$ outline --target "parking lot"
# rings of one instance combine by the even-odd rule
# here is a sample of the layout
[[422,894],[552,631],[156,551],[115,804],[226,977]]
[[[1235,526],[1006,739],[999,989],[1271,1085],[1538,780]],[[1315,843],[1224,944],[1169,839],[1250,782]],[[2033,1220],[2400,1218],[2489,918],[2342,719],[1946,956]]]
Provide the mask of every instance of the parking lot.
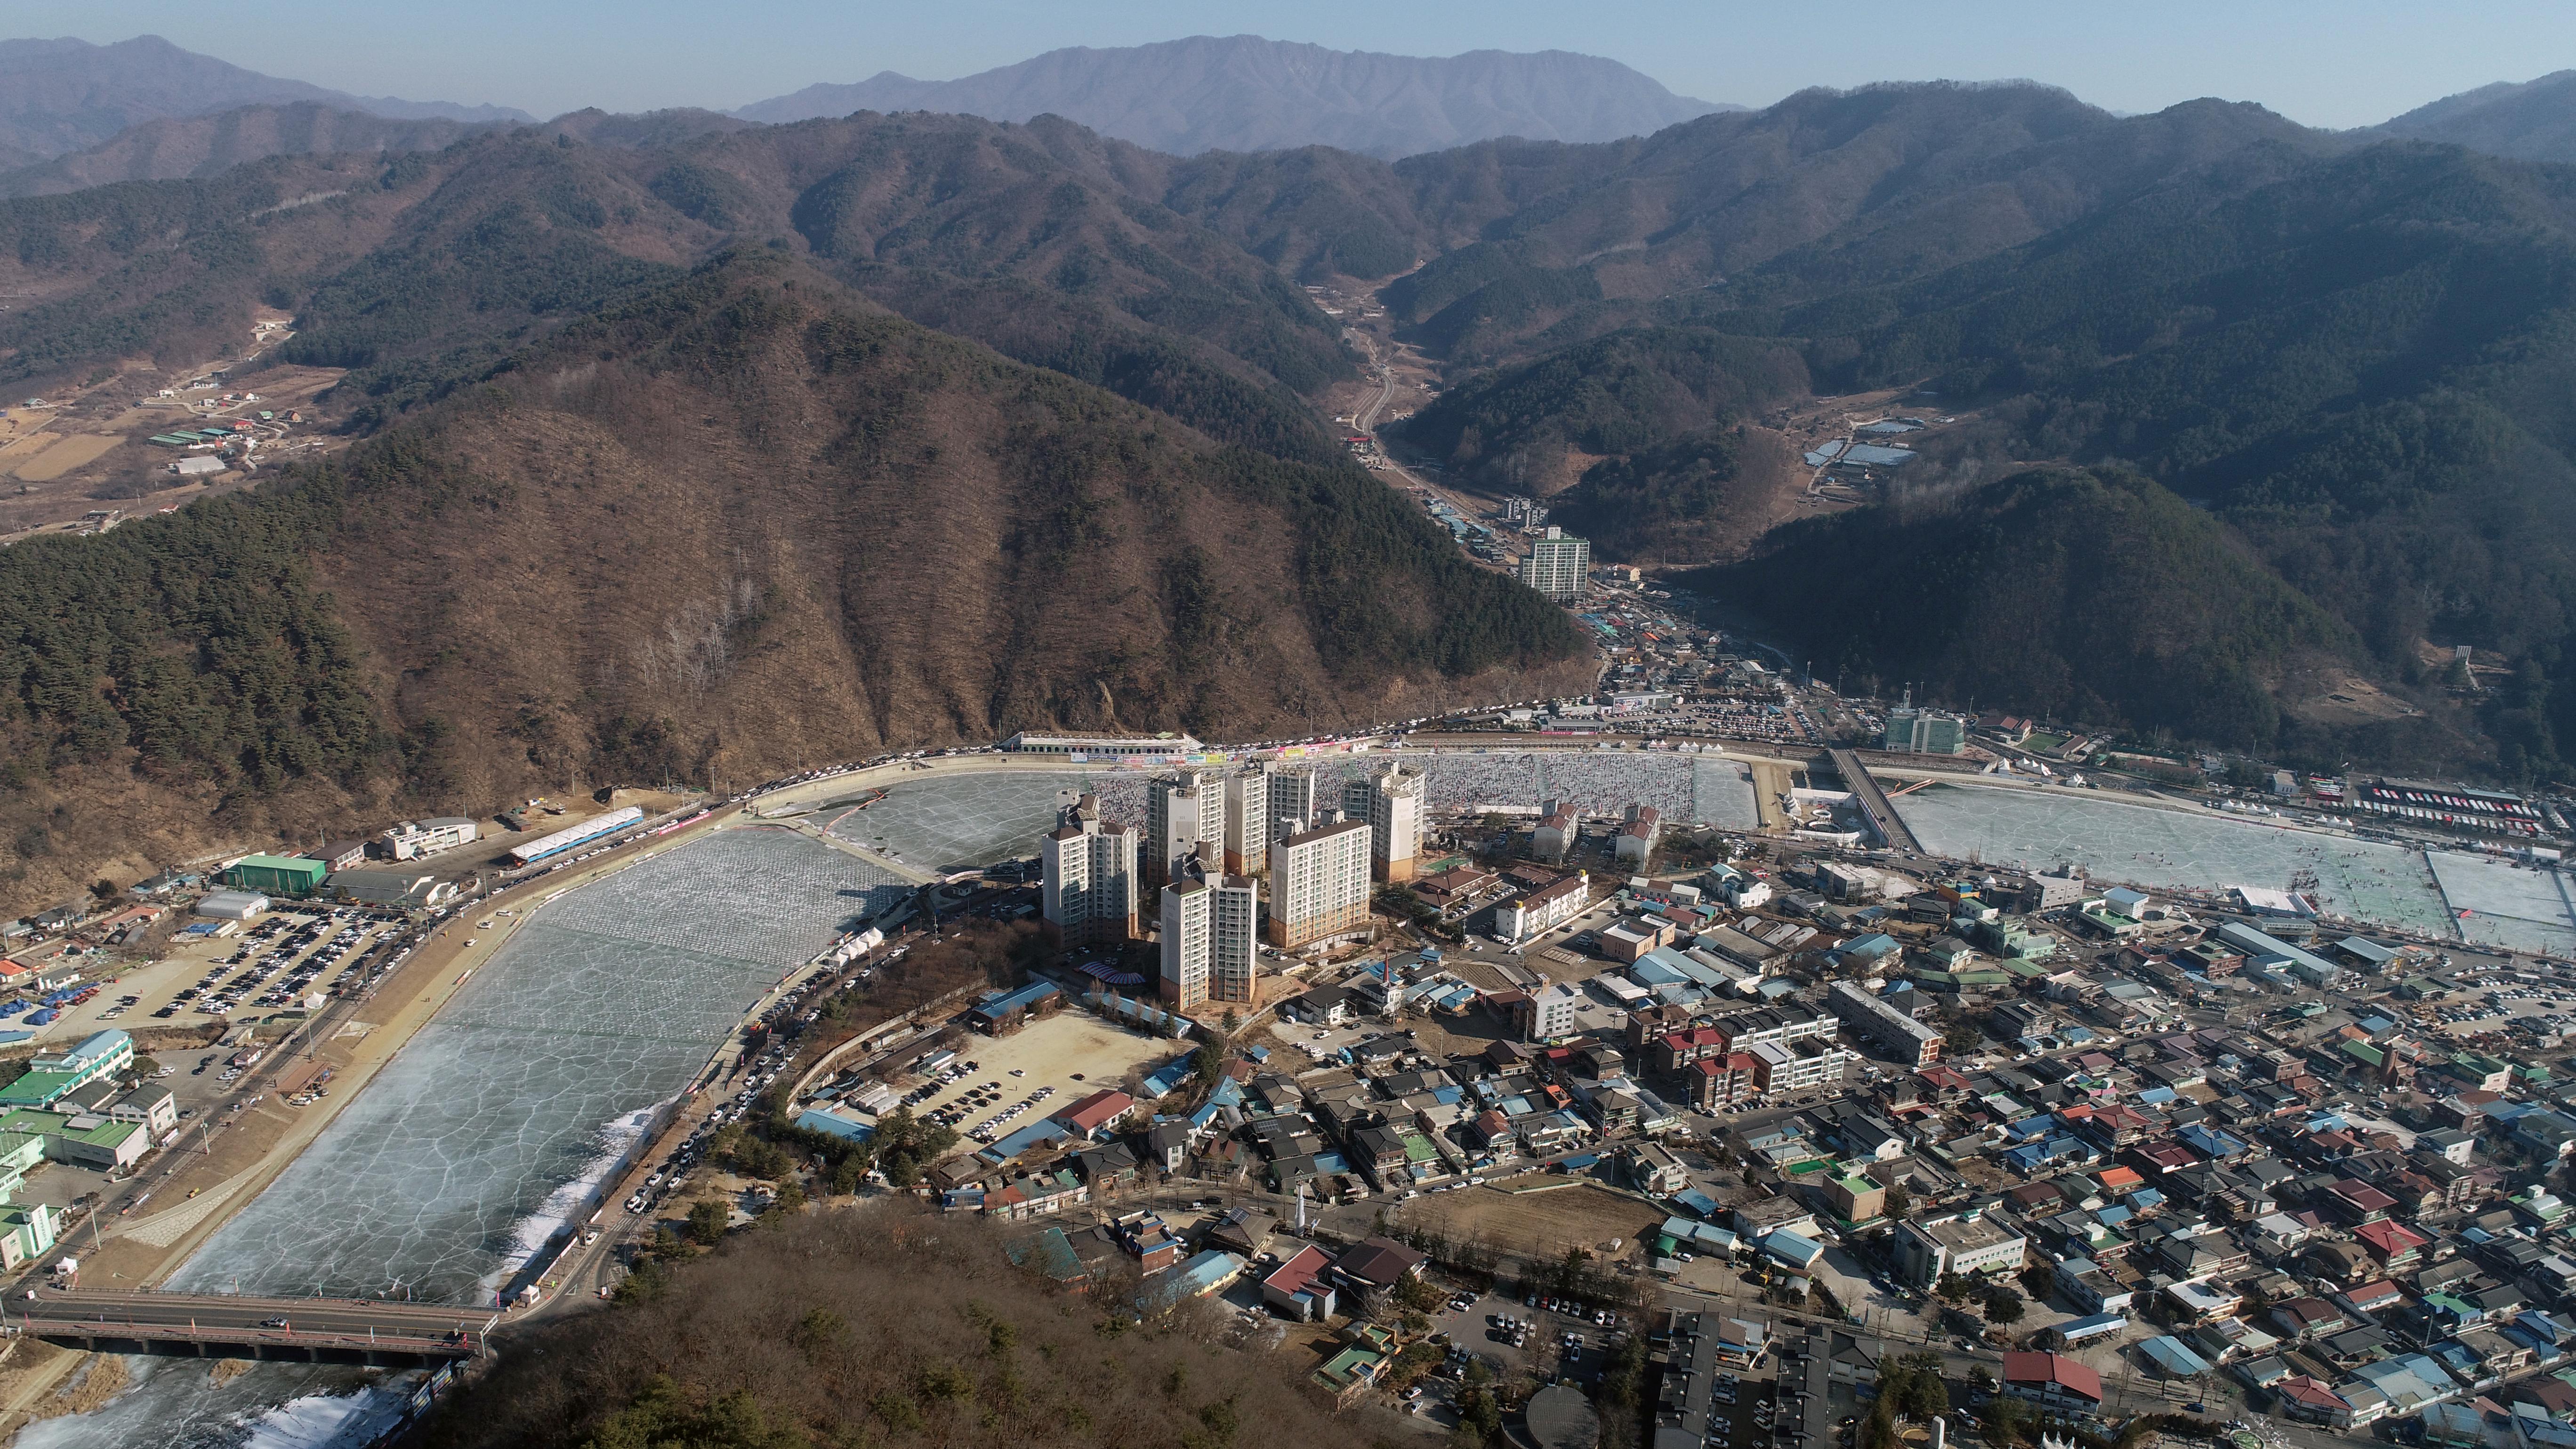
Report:
[[1153,1070],[1188,1050],[1187,1043],[1168,1041],[1110,1023],[1070,1006],[1009,1036],[993,1038],[976,1035],[953,1047],[957,1059],[932,1077],[901,1071],[885,1078],[903,1094],[914,1112],[958,1130],[963,1151],[1032,1124],[1096,1089],[1120,1087],[1131,1069]]
[[331,990],[363,963],[374,965],[366,950],[394,930],[398,918],[360,910],[318,909],[273,913],[221,939],[175,937],[164,946],[162,960],[132,965],[96,980],[97,990],[78,1003],[66,1003],[49,1019],[42,1019],[40,992],[23,987],[0,1006],[16,1005],[4,1024],[30,1033],[38,1048],[78,1040],[107,1026],[139,1031],[200,1028],[224,1019],[249,1020],[301,1009],[308,995]]
[[1615,1340],[1637,1326],[1623,1317],[1607,1323],[1601,1321],[1606,1309],[1534,1295],[1519,1297],[1490,1293],[1458,1296],[1431,1315],[1435,1332],[1446,1332],[1453,1348],[1483,1360],[1499,1379],[1526,1373],[1545,1378],[1565,1376],[1587,1384],[1599,1373]]
[[2473,981],[2453,992],[2421,1004],[2432,1019],[2430,1024],[2457,1037],[2471,1037],[2505,1029],[2511,1020],[2535,1017],[2551,1029],[2563,1033],[2576,1031],[2576,989],[2554,982],[2536,984],[2509,980]]
[[[208,961],[197,979],[145,1013],[151,1019],[192,1026],[210,1018],[312,1009],[315,997],[330,994],[364,961],[366,952],[401,922],[398,915],[344,908],[334,910],[288,911],[266,916],[226,943],[232,950]],[[125,1010],[146,1011],[150,997],[140,990],[127,992],[99,1020],[112,1021]]]

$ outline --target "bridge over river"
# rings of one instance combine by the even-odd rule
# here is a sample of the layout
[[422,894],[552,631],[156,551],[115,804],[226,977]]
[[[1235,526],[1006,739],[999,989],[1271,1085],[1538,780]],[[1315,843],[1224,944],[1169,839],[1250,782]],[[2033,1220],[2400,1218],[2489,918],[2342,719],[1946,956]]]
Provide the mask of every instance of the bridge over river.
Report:
[[1893,848],[1916,854],[1924,853],[1920,843],[1892,806],[1882,788],[1861,763],[1853,750],[1834,749],[1830,756],[1847,789],[1854,794],[1883,841]]
[[487,1351],[487,1336],[501,1316],[488,1309],[386,1301],[74,1289],[42,1289],[9,1297],[0,1308],[7,1332],[87,1351],[398,1367],[421,1366],[478,1357]]

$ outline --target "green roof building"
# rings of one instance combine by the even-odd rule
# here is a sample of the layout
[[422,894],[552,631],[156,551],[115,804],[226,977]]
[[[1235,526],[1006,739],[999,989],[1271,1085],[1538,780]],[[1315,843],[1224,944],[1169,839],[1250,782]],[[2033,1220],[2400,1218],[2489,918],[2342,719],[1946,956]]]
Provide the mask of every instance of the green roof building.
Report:
[[319,890],[328,872],[327,864],[318,860],[253,854],[225,869],[220,878],[228,887],[276,896],[305,896]]
[[1341,1351],[1313,1374],[1314,1381],[1338,1399],[1364,1389],[1374,1384],[1385,1361],[1385,1355],[1352,1346]]
[[57,1112],[17,1109],[0,1116],[0,1140],[14,1134],[40,1138],[44,1155],[49,1159],[110,1168],[129,1165],[140,1158],[151,1144],[142,1124],[86,1114],[75,1116]]
[[19,1107],[48,1107],[67,1093],[130,1068],[135,1058],[132,1038],[122,1030],[101,1031],[62,1051],[33,1057],[28,1073],[0,1088],[0,1109]]

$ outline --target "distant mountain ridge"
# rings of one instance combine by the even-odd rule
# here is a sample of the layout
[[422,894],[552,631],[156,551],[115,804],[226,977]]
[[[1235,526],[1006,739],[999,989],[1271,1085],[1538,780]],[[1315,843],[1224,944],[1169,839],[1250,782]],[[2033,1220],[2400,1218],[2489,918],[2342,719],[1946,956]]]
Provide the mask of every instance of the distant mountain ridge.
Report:
[[479,129],[472,123],[442,118],[396,119],[310,102],[245,106],[205,115],[153,118],[95,146],[0,174],[0,196],[49,195],[119,182],[209,176],[238,165],[280,155],[435,150]]
[[[0,197],[54,195],[117,182],[205,177],[271,157],[343,154],[397,154],[440,149],[477,132],[517,124],[512,122],[473,123],[441,118],[399,119],[309,101],[285,105],[253,105],[197,116],[160,118],[144,122],[91,148],[11,168],[0,155]],[[534,128],[547,137],[605,146],[670,145],[701,136],[751,129],[757,124],[707,111],[682,108],[638,114],[612,114],[591,108],[556,117]]]
[[952,81],[920,81],[888,71],[857,84],[819,84],[734,111],[748,120],[782,123],[868,111],[953,111],[1013,123],[1051,112],[1150,149],[1186,156],[1212,150],[1256,152],[1322,144],[1388,159],[1508,136],[1575,143],[1647,134],[1705,114],[1736,109],[1680,96],[1617,61],[1561,51],[1518,53],[1484,50],[1439,59],[1352,51],[1238,35],[1187,39],[1115,49],[1069,48]]
[[2390,137],[2444,142],[2515,159],[2576,164],[2576,69],[2558,71],[2527,82],[2490,84],[2432,102],[2359,133],[2370,138]]
[[312,103],[399,120],[445,120],[476,124],[534,120],[528,113],[504,107],[357,96],[304,82],[272,77],[183,49],[160,37],[147,35],[103,46],[72,38],[0,40],[0,152],[25,152],[33,159],[50,158],[96,146],[137,125],[157,119],[194,116],[246,106]]

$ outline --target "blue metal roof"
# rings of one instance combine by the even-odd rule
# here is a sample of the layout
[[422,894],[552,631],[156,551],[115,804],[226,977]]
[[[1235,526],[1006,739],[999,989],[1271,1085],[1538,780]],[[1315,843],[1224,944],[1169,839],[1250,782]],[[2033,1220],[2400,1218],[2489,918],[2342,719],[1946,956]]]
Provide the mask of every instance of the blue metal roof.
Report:
[[2118,1331],[2127,1325],[2128,1319],[2120,1314],[2104,1313],[2071,1320],[2056,1326],[2056,1331],[2070,1344],[2107,1333]]
[[1144,1087],[1151,1096],[1157,1098],[1167,1095],[1178,1088],[1191,1073],[1191,1057],[1185,1054],[1172,1060],[1144,1079]]
[[1212,1292],[1242,1271],[1246,1261],[1233,1253],[1207,1249],[1182,1264],[1155,1275],[1144,1284],[1139,1294],[1139,1302],[1150,1305],[1166,1304]]
[[1035,981],[1015,990],[994,992],[979,1000],[975,1009],[989,1015],[997,1015],[1028,1006],[1059,992],[1059,988],[1049,981]]
[[1069,1130],[1051,1119],[1030,1125],[977,1152],[977,1157],[993,1165],[999,1166],[1042,1143],[1061,1140],[1071,1135]]
[[834,1113],[807,1109],[799,1114],[794,1123],[799,1128],[821,1132],[852,1142],[863,1142],[873,1137],[876,1129],[866,1124],[858,1123]]
[[2176,1377],[2188,1377],[2209,1372],[2212,1365],[2170,1334],[2146,1340],[2139,1345],[2141,1353],[2167,1374]]
[[1767,1255],[1803,1270],[1813,1264],[1824,1252],[1822,1245],[1804,1236],[1785,1229],[1777,1229],[1763,1236],[1759,1241],[1760,1250]]

